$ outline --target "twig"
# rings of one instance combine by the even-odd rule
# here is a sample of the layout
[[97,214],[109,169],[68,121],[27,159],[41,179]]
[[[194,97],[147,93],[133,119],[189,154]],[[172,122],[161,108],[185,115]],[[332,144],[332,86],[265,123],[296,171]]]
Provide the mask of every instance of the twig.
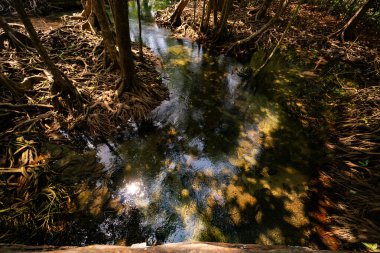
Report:
[[55,108],[51,105],[43,104],[18,104],[4,103],[0,103],[0,107],[20,108],[28,109],[35,108],[41,108],[52,109]]
[[28,124],[32,124],[36,122],[45,118],[47,118],[52,115],[53,115],[53,112],[51,111],[48,112],[43,114],[41,114],[34,118],[32,118],[28,120],[22,122],[17,125],[11,129],[5,132],[0,134],[0,138],[1,138],[6,135],[13,132],[17,129],[23,126]]
[[263,64],[257,69],[254,72],[252,76],[254,78],[261,72],[273,57],[275,53],[280,45],[285,36],[294,20],[297,15],[300,8],[300,4],[299,3],[291,20],[289,21],[287,26],[280,39],[277,43],[276,45],[269,56],[267,58]]

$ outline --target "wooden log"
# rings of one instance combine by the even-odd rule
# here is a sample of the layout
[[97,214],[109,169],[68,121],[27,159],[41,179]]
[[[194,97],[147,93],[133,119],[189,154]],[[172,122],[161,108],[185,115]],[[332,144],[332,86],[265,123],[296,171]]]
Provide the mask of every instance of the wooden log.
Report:
[[338,251],[314,250],[304,247],[282,246],[269,246],[253,244],[238,244],[220,243],[198,242],[186,242],[182,243],[173,243],[150,247],[138,247],[134,246],[130,247],[123,246],[101,245],[95,245],[84,247],[73,247],[55,248],[47,245],[45,249],[43,246],[34,246],[11,245],[0,245],[0,251],[3,252],[2,250],[9,253],[32,251],[35,253],[41,253],[47,250],[51,253],[106,253],[164,253],[188,253],[192,252],[219,253],[251,253],[249,252],[262,253],[268,252],[275,253],[311,253],[315,252],[338,253],[350,252],[348,251]]

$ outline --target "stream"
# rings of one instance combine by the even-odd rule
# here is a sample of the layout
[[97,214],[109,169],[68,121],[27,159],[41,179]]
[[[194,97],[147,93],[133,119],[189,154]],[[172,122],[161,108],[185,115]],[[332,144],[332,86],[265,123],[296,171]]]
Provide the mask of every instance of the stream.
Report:
[[[243,81],[235,72],[243,65],[232,58],[212,55],[200,45],[191,41],[172,38],[170,31],[157,27],[153,21],[154,10],[166,6],[158,1],[151,2],[143,1],[143,41],[162,61],[162,77],[164,85],[169,88],[170,97],[152,112],[152,121],[139,125],[131,123],[130,129],[106,144],[89,144],[89,149],[96,151],[98,162],[103,165],[109,176],[83,188],[78,198],[79,207],[87,215],[73,222],[70,231],[73,244],[85,245],[94,243],[127,244],[145,243],[149,245],[173,242],[192,241],[209,241],[270,244],[308,245],[310,230],[310,222],[306,213],[306,200],[311,164],[315,156],[307,134],[297,122],[289,116],[277,102],[260,89],[255,93],[240,86]],[[131,6],[131,37],[135,42],[138,37],[138,26],[135,6]],[[268,84],[260,83],[263,88]]]

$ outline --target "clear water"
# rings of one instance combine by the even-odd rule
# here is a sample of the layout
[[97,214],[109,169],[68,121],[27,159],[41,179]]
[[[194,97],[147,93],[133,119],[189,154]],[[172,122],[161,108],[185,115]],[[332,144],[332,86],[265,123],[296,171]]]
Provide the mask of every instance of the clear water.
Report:
[[[196,240],[249,243],[306,245],[309,238],[309,221],[305,212],[305,201],[314,150],[302,128],[286,114],[279,104],[259,91],[255,94],[240,87],[242,81],[235,71],[243,65],[231,58],[211,55],[201,46],[189,41],[171,38],[169,31],[157,27],[153,22],[152,14],[155,8],[151,2],[143,1],[143,40],[162,60],[162,70],[163,82],[170,90],[170,98],[162,103],[152,114],[152,123],[134,127],[111,143],[90,147],[97,151],[98,160],[109,172],[108,177],[84,188],[79,195],[79,207],[90,216],[75,223],[72,230],[76,239],[83,244],[95,243],[128,244],[143,242],[150,244]],[[131,12],[131,36],[133,41],[139,37],[135,9],[132,5]]]

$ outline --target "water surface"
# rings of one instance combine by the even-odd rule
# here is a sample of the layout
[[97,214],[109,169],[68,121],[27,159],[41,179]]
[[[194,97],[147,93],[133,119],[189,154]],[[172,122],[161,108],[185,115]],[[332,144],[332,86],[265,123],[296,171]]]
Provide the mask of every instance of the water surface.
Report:
[[[87,226],[82,228],[80,222],[72,229],[82,244],[96,243],[129,244],[144,242],[151,244],[194,240],[251,243],[307,245],[309,230],[309,221],[305,213],[305,200],[313,154],[313,149],[300,125],[290,118],[280,105],[259,91],[255,94],[251,91],[241,88],[242,79],[235,73],[242,65],[233,59],[222,56],[212,56],[201,46],[190,41],[171,38],[168,30],[158,28],[153,22],[151,14],[155,8],[151,2],[143,1],[143,41],[163,61],[162,76],[164,84],[169,88],[170,98],[152,113],[152,122],[139,126],[131,124],[132,128],[108,144],[92,146],[97,152],[98,159],[110,173],[109,179],[99,180],[93,185],[85,187],[79,195],[80,207],[91,215],[84,222]],[[135,41],[138,37],[135,8],[131,7],[131,38]]]

